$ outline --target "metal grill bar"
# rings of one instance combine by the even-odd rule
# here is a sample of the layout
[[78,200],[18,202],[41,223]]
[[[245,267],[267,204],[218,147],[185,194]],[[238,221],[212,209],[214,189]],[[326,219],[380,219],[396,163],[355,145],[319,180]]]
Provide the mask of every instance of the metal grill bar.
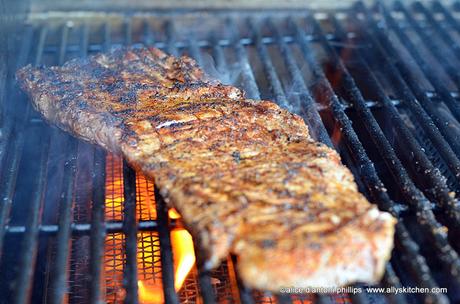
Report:
[[[413,77],[413,74],[410,69],[393,46],[384,32],[376,26],[376,22],[369,11],[365,7],[362,3],[358,2],[357,9],[362,10],[365,14],[367,19],[366,26],[370,26],[377,39],[381,41],[383,46],[388,53],[389,58],[392,58],[393,61],[398,70],[400,71],[401,75],[411,88],[418,101],[420,101],[425,110],[431,117],[443,135],[448,141],[454,151],[455,151],[456,155],[460,155],[460,145],[459,136],[450,130],[445,124],[445,119],[440,115],[438,111],[426,96],[425,92],[419,83],[418,80]],[[381,11],[386,15],[385,18],[390,24],[393,19],[387,15],[386,8]],[[407,48],[410,52],[413,48],[415,51],[415,45]],[[396,33],[404,34],[396,29],[395,29]],[[409,41],[406,36],[402,41]],[[405,94],[406,92],[401,90],[400,92]],[[410,42],[405,44],[408,46]],[[457,172],[460,168],[456,168]],[[420,57],[422,63],[424,62]]]
[[[318,140],[332,147],[332,142],[317,111],[315,111],[316,105],[312,97],[309,92],[309,90],[305,84],[300,70],[295,61],[294,62],[294,57],[291,51],[283,40],[279,31],[270,19],[267,20],[267,25],[274,34],[279,46],[281,53],[284,58],[288,70],[291,75],[293,83],[300,86],[301,94],[298,96],[300,105],[303,110],[302,114],[306,119],[312,129],[318,131]],[[293,102],[296,103],[297,99]]]
[[268,53],[266,46],[262,41],[262,36],[258,28],[259,24],[255,24],[254,20],[248,18],[248,24],[253,34],[253,39],[255,43],[258,53],[262,61],[263,67],[267,77],[270,83],[272,92],[278,104],[284,107],[288,107],[289,103],[284,92],[280,81],[277,75],[276,70]]
[[[1,174],[1,198],[2,204],[0,204],[0,259],[3,252],[3,243],[8,217],[10,213],[15,187],[19,164],[22,156],[22,148],[24,144],[24,137],[23,132],[26,120],[26,118],[25,119],[17,124],[19,135],[14,141],[5,141],[11,144],[4,156],[4,161],[7,165],[7,167],[3,166]],[[17,63],[18,67],[25,64],[32,45],[32,37],[33,31],[32,27],[26,27],[25,30]],[[43,46],[44,38],[39,40],[39,47]],[[29,106],[26,106],[26,117],[29,115]],[[18,94],[17,93],[12,97],[19,101]],[[41,34],[40,38],[45,36]],[[11,135],[9,133],[8,139]]]
[[253,99],[260,99],[260,93],[256,82],[255,77],[248,59],[248,55],[246,50],[239,38],[237,33],[239,32],[233,19],[229,18],[226,23],[227,28],[229,29],[229,33],[231,44],[235,51],[239,59],[239,63],[242,71],[243,81],[246,86],[247,97]]
[[123,210],[124,215],[123,220],[123,230],[126,237],[125,246],[126,260],[123,277],[124,285],[126,292],[125,303],[138,303],[137,266],[137,243],[136,220],[136,174],[134,170],[130,168],[126,162],[123,162],[124,209]]
[[[215,43],[208,39],[204,40],[197,40],[196,43],[198,47],[203,48],[213,48],[216,44],[221,47],[228,47],[232,46],[232,41],[224,38],[225,39],[217,39]],[[170,41],[173,47],[177,49],[181,49],[189,47],[189,41]],[[104,46],[100,44],[96,43],[89,45],[88,50],[92,52],[100,52],[104,50]],[[244,46],[249,46],[255,44],[251,38],[241,38],[239,41],[240,44]],[[272,37],[263,37],[262,42],[266,45],[272,45],[276,43],[275,39]],[[155,47],[162,49],[167,49],[168,42],[159,41],[152,44]],[[47,45],[44,50],[44,52],[51,53],[55,53],[58,48],[54,45]],[[70,44],[68,48],[69,51],[80,51],[80,46],[76,44]],[[287,43],[292,43],[295,39],[291,36],[287,35],[283,35],[282,39]],[[119,43],[113,43],[112,46],[115,47],[120,47],[125,44]],[[304,38],[315,41],[315,37],[308,35]],[[144,44],[137,42],[132,43],[133,46],[141,46]],[[335,39],[332,36],[327,39]],[[168,22],[164,23],[167,24]]]
[[[101,288],[103,259],[104,255],[104,242],[106,235],[106,223],[104,222],[105,206],[105,153],[97,149],[94,154],[94,170],[96,174],[93,177],[92,203],[91,224],[89,228],[90,230],[90,263],[89,267],[91,276],[88,281],[89,297],[89,302],[93,304],[100,303],[103,297]],[[110,36],[111,30],[110,23],[106,22],[103,26],[103,43],[105,51],[109,51],[111,39]]]
[[[446,266],[451,268],[453,273],[460,273],[460,265],[457,253],[452,248],[449,243],[445,234],[438,232],[442,227],[436,220],[431,210],[431,205],[420,190],[415,187],[395,153],[372,115],[364,105],[364,101],[356,85],[335,51],[330,45],[327,40],[323,40],[325,47],[329,48],[329,54],[332,59],[336,61],[337,67],[342,74],[344,83],[342,84],[345,89],[348,96],[361,110],[361,119],[364,121],[369,133],[372,134],[372,138],[379,147],[379,151],[384,151],[381,156],[387,163],[389,169],[393,171],[393,177],[397,180],[401,192],[405,194],[408,202],[415,208],[418,221],[421,227],[425,228],[427,232],[431,234],[442,261],[446,262]],[[320,35],[324,35],[316,20],[312,20],[313,25]],[[439,295],[439,301],[443,300],[444,295]],[[458,275],[453,277],[458,279]]]
[[[352,77],[343,63],[339,56],[327,40],[323,39],[321,42],[331,59],[335,69],[342,75],[342,81],[341,86],[345,91],[347,98],[352,101],[357,109],[361,119],[364,121],[367,129],[375,143],[382,151],[381,156],[386,162],[398,184],[400,184],[403,192],[406,192],[408,199],[413,200],[415,206],[420,210],[430,209],[430,202],[424,196],[415,186],[412,182],[399,159],[389,143],[377,122],[365,105],[364,99]],[[326,36],[315,19],[309,17],[309,20],[317,32],[322,37]]]
[[[388,75],[396,75],[400,78],[402,77],[407,83],[410,86],[411,90],[407,89],[407,86],[401,86],[400,82],[395,83],[400,86],[399,90],[406,100],[408,105],[413,105],[418,106],[418,101],[421,103],[425,111],[429,114],[431,118],[455,152],[451,154],[448,148],[441,142],[442,137],[432,133],[437,132],[437,128],[429,127],[431,123],[427,120],[428,124],[423,123],[420,125],[424,126],[424,131],[429,135],[431,140],[435,143],[442,144],[444,148],[438,150],[445,158],[451,160],[446,163],[451,164],[456,164],[448,166],[455,172],[457,179],[460,177],[457,157],[460,153],[459,139],[457,134],[452,134],[446,125],[445,120],[439,113],[432,102],[428,99],[418,80],[413,77],[409,67],[404,62],[385,34],[377,27],[375,22],[366,8],[358,3],[357,9],[365,14],[367,19],[363,25],[371,27],[372,33],[369,32],[367,27],[364,28],[365,33],[372,38],[375,46],[376,45],[385,52],[387,58],[392,58],[393,65],[397,68],[392,70],[395,74],[388,73]],[[378,37],[371,37],[373,32]]]
[[204,269],[203,261],[200,257],[200,253],[196,252],[197,263],[198,271],[198,279],[202,298],[204,303],[210,303],[208,304],[216,303],[216,301],[211,282],[211,278],[210,271]]
[[[386,267],[386,270],[382,282],[385,287],[392,287],[400,288],[402,287],[401,283],[399,279],[396,275],[394,270],[390,263],[388,263]],[[401,294],[389,294],[388,296],[391,303],[397,303],[406,304],[407,302],[406,298]]]
[[[64,172],[64,188],[62,194],[63,196],[60,203],[58,225],[59,229],[56,238],[57,249],[50,283],[52,292],[50,301],[53,303],[62,303],[65,296],[67,280],[67,265],[70,252],[66,248],[70,241],[72,232],[71,225],[71,220],[73,216],[73,197],[77,168],[76,168],[78,144],[74,138],[68,138],[67,158],[69,161],[65,163]],[[81,37],[81,44],[80,55],[83,59],[87,54],[89,30],[87,26],[84,26]]]
[[94,170],[95,174],[93,178],[92,204],[90,250],[90,281],[88,279],[90,295],[89,302],[93,304],[99,303],[102,299],[101,280],[103,260],[103,256],[105,233],[104,225],[105,177],[105,153],[98,149],[94,152]]
[[[137,246],[136,215],[136,173],[134,169],[130,168],[126,161],[123,161],[123,191],[124,197],[123,216],[123,228],[126,238],[125,245],[126,259],[123,277],[123,285],[126,291],[126,295],[124,302],[128,304],[134,304],[138,303],[138,286],[137,282],[138,278],[137,265]],[[132,45],[132,36],[131,19],[126,17],[123,28],[125,36],[125,41],[126,45]]]
[[[460,55],[457,51],[460,49],[460,45],[454,41],[452,37],[447,31],[443,31],[441,28],[428,11],[428,15],[426,15],[432,25],[436,27],[437,33],[446,43],[448,45],[452,48],[452,52],[460,61]],[[438,1],[433,1],[433,9],[438,11],[442,13],[448,25],[456,29],[457,32],[460,32],[460,26],[449,11],[447,11],[445,7]],[[426,8],[422,4],[416,6]],[[434,23],[431,22],[431,20],[434,20]]]
[[[460,120],[460,106],[458,102],[454,100],[439,74],[432,68],[432,64],[423,59],[418,50],[411,42],[406,35],[402,32],[397,24],[394,20],[388,13],[384,7],[384,17],[388,17],[389,23],[396,30],[396,34],[401,38],[404,39],[403,44],[410,50],[411,54],[424,72],[425,75],[434,87],[436,91],[447,105],[457,120]],[[429,47],[429,49],[435,56],[449,76],[455,79],[455,75],[456,73],[452,67],[451,63],[446,62],[446,55],[434,41],[434,40],[429,37],[421,27],[414,19],[400,1],[395,1],[395,8],[400,11],[401,11],[410,25],[420,37]]]
[[168,219],[167,208],[165,203],[159,193],[157,188],[155,188],[155,200],[156,204],[157,216],[159,227],[158,226],[159,239],[160,245],[162,249],[160,253],[161,257],[162,269],[162,278],[164,298],[166,304],[172,304],[179,303],[177,295],[175,291],[174,280],[173,256],[169,231],[168,226]]
[[[402,251],[401,259],[406,262],[405,265],[414,275],[416,283],[420,286],[431,288],[438,287],[431,274],[425,258],[419,254],[419,248],[417,244],[410,239],[408,231],[404,228],[398,226],[399,233],[396,234],[395,244],[398,249]],[[422,297],[425,302],[442,303],[450,303],[444,294],[424,294]]]
[[[201,293],[204,303],[214,303],[215,296],[211,285],[209,271],[203,270],[204,266],[202,261],[200,261],[200,256],[196,254],[198,273],[198,279]],[[179,56],[179,51],[173,42],[176,41],[175,28],[173,20],[171,20],[165,24],[165,29],[167,37],[167,48],[170,53]],[[172,304],[172,301],[178,301],[174,288],[174,273],[172,268],[167,275],[166,282],[163,278],[165,298],[165,300],[168,295]],[[195,46],[189,45],[190,54],[197,60],[201,60],[200,50]],[[166,250],[170,250],[169,230],[167,235],[163,231],[163,243],[166,243]],[[161,238],[161,230],[159,230],[160,234],[160,244],[162,244]],[[165,223],[167,226],[167,214],[165,211],[166,217]],[[165,257],[168,258],[170,254],[172,260],[172,252]],[[164,267],[164,268],[163,276],[167,270]],[[164,251],[163,244],[162,247],[162,252]],[[171,294],[174,293],[174,296]]]
[[[213,45],[212,52],[215,59],[216,67],[219,72],[223,72],[228,70],[229,68],[228,64],[221,46],[217,43]],[[241,303],[246,304],[253,304],[254,302],[249,289],[245,287],[242,283],[238,273],[234,267],[235,271],[235,275],[238,287],[239,294]],[[210,33],[211,36],[210,41],[216,42],[216,33]],[[231,257],[233,265],[236,265],[236,258],[233,256]]]
[[[454,18],[450,12],[438,1],[434,1],[433,6],[434,9],[437,10],[442,13],[448,25],[455,29],[456,31],[460,33],[460,26],[458,22]],[[449,46],[451,46],[452,50],[456,57],[460,60],[460,54],[457,52],[460,48],[460,44],[457,42],[453,41],[452,42],[448,33],[441,34],[438,32],[439,35],[446,41]]]
[[[363,61],[360,49],[356,49],[357,57],[355,57],[359,66],[363,68],[363,72],[368,76],[365,81],[367,87],[378,95],[379,101],[383,103],[388,114],[394,124],[395,130],[402,140],[406,144],[410,147],[411,155],[416,160],[415,165],[419,172],[424,172],[432,187],[437,189],[435,196],[437,200],[442,206],[446,210],[446,214],[451,217],[452,222],[457,228],[460,221],[460,210],[455,199],[449,195],[449,190],[445,182],[445,178],[440,173],[432,164],[426,155],[422,152],[423,148],[418,143],[402,120],[401,116],[389,100],[374,74],[366,62]],[[378,124],[372,114],[363,101],[360,101],[359,110],[356,106],[358,112],[362,112],[362,114],[367,116],[374,121],[369,126],[373,129],[378,130]],[[345,39],[346,35],[343,29],[335,17],[332,16],[332,23],[335,25],[337,37],[341,37]],[[388,146],[382,150],[384,154],[389,153],[386,149],[392,149],[388,141],[384,144]],[[382,130],[379,130],[379,137],[385,137]],[[392,158],[398,158],[395,153],[393,152]],[[393,159],[389,160],[393,165]],[[406,178],[409,180],[408,174]]]
[[[411,77],[408,68],[402,64],[398,64],[402,62],[386,36],[381,35],[378,39],[368,31],[366,30],[368,25],[375,31],[374,22],[368,20],[362,24],[364,30],[365,38],[373,45],[372,54],[377,58],[372,58],[368,52],[364,54],[365,59],[374,67],[382,67],[386,75],[388,75],[398,90],[403,96],[405,103],[422,127],[424,131],[436,147],[438,151],[445,160],[457,180],[460,178],[460,161],[456,154],[444,139],[443,136],[447,130],[444,130],[443,135],[438,131],[437,124],[445,125],[437,118],[434,120],[438,120],[436,126],[423,107],[427,107],[431,116],[432,114],[432,103],[422,91],[416,80]],[[408,86],[408,83],[417,94],[416,98]],[[397,66],[392,63],[398,58]],[[408,76],[404,80],[402,74]],[[420,105],[418,97],[424,105]],[[449,139],[454,140],[451,136]],[[402,70],[401,74],[398,70]]]
[[[253,298],[251,295],[251,291],[242,283],[241,279],[238,274],[236,270],[235,273],[236,272],[237,287],[238,287],[240,299],[241,303],[246,304],[253,304],[255,303]],[[237,261],[235,256],[232,256],[231,258],[234,265],[235,265]]]
[[61,247],[56,252],[55,262],[52,273],[51,285],[53,290],[51,301],[53,303],[62,303],[66,288],[66,274],[69,250],[66,250],[70,240],[71,234],[70,226],[72,217],[74,184],[76,172],[76,152],[78,144],[75,139],[70,139],[68,149],[68,158],[70,161],[65,164],[64,173],[64,183],[65,187],[62,192],[63,196],[60,203],[59,214],[59,221],[58,225],[60,228],[57,234],[56,241],[58,247]]
[[[304,57],[312,68],[316,80],[312,87],[313,92],[318,92],[327,100],[332,102],[331,107],[338,122],[343,123],[343,134],[353,140],[353,144],[349,147],[354,149],[361,147],[362,150],[353,154],[361,157],[357,160],[361,162],[360,167],[363,168],[368,165],[368,171],[362,176],[369,185],[369,189],[372,194],[377,196],[381,208],[389,211],[397,215],[397,211],[393,207],[394,203],[390,200],[385,191],[382,191],[383,185],[379,179],[371,162],[364,151],[352,128],[348,133],[345,127],[350,125],[349,121],[346,115],[343,111],[340,104],[329,83],[325,77],[322,70],[313,56],[314,52],[306,41],[300,40],[301,45]],[[410,239],[408,234],[402,232],[407,231],[401,222],[396,226],[396,234],[402,237],[406,244],[415,244]],[[423,257],[415,253],[416,260],[419,264],[419,269],[428,269]],[[423,275],[418,277],[419,281],[423,283],[423,279],[432,277],[426,271]],[[316,30],[321,30],[314,19],[309,21],[312,22]],[[297,25],[297,32],[301,31]],[[337,59],[338,60],[337,56],[331,55]],[[326,97],[323,95],[327,93]]]
[[18,272],[18,275],[15,281],[16,288],[13,303],[27,303],[32,287],[33,277],[33,273],[37,251],[38,235],[38,226],[40,219],[41,210],[43,206],[44,196],[46,185],[47,170],[48,168],[47,164],[48,158],[49,140],[45,134],[44,143],[40,152],[40,157],[38,170],[38,175],[36,179],[35,186],[33,193],[33,198],[29,213],[28,220],[26,226],[26,231],[24,235],[19,263],[21,271]]
[[[435,33],[429,37],[427,33],[424,32],[413,18],[408,19],[412,27],[417,29],[417,32],[421,31],[420,36],[424,38],[429,38],[426,41],[430,49],[436,54],[437,58],[442,64],[444,69],[449,75],[453,81],[455,81],[457,88],[460,88],[460,72],[456,69],[447,60],[447,58],[451,58],[454,56],[460,59],[460,53],[451,51],[454,49],[455,43],[451,36],[449,32],[441,28],[440,24],[435,20],[433,16],[423,4],[419,2],[414,3],[414,8],[419,11],[422,12],[425,18],[431,26],[435,29]],[[452,49],[446,48],[442,48],[432,39],[435,37],[439,37],[444,40],[446,44],[453,47]]]
[[[73,235],[87,235],[91,234],[92,221],[91,223],[72,223],[70,226]],[[139,231],[158,231],[158,224],[156,220],[142,220],[137,223],[136,229]],[[110,234],[122,232],[123,230],[123,222],[119,221],[106,221],[103,228],[105,232]],[[52,224],[50,225],[39,225],[38,229],[40,234],[47,235],[53,235],[58,233],[60,228],[59,224]],[[21,234],[25,232],[25,227],[21,225],[22,226],[10,226],[6,225],[6,232],[10,234]],[[175,220],[171,220],[170,226],[173,228],[175,227],[177,223]]]
[[[455,83],[458,87],[460,84],[460,75],[456,69],[452,65],[448,60],[450,53],[448,48],[441,48],[439,44],[434,42],[437,41],[429,36],[427,32],[414,18],[400,1],[396,1],[395,4],[396,9],[403,13],[405,20],[409,23],[410,27],[414,29],[417,34],[427,45],[429,50],[433,53],[434,57],[438,60],[441,65],[446,73]],[[429,23],[436,25],[438,24],[432,17],[424,8],[421,3],[417,3],[420,5],[415,7],[422,11]],[[446,35],[447,35],[447,31],[443,31]]]
[[168,20],[164,25],[164,31],[166,35],[166,51],[170,54],[176,56],[178,56],[178,46],[177,48],[174,42],[174,30],[175,32],[173,20]]

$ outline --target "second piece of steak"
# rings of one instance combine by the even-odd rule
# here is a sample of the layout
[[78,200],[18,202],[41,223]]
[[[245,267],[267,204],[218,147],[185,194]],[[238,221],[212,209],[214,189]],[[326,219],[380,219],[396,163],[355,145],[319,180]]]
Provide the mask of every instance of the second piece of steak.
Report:
[[175,58],[153,48],[126,48],[80,60],[72,60],[61,67],[41,68],[26,67],[17,72],[17,76],[24,90],[29,94],[35,107],[46,119],[77,136],[103,146],[112,152],[121,153],[131,164],[152,178],[169,205],[179,211],[206,261],[206,267],[214,267],[230,252],[237,255],[239,272],[245,284],[251,287],[276,291],[283,287],[315,287],[340,286],[358,281],[372,283],[380,279],[392,248],[395,220],[387,213],[378,211],[359,193],[349,170],[341,164],[336,152],[310,138],[307,127],[301,118],[282,109],[272,102],[245,99],[241,90],[208,79],[190,58]]

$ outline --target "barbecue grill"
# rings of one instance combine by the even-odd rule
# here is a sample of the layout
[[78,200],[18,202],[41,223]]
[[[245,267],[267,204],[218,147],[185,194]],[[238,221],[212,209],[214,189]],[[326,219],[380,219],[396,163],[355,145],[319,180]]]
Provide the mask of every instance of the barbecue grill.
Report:
[[[294,1],[287,9],[270,2],[267,9],[256,9],[257,3],[234,3],[244,8],[207,7],[202,1],[194,9],[187,1],[185,9],[141,1],[131,6],[116,1],[112,7],[107,1],[72,3],[63,0],[53,8],[52,1],[34,2],[32,7],[0,1],[0,59],[1,140],[0,145],[0,303],[150,303],[154,302],[179,303],[460,303],[460,207],[458,199],[460,188],[460,3],[414,2],[376,4],[343,2],[340,6],[306,7]],[[272,100],[305,118],[315,138],[339,151],[343,161],[352,171],[360,189],[371,201],[398,218],[393,255],[379,287],[398,288],[407,287],[430,288],[431,292],[382,293],[372,292],[363,285],[352,286],[346,293],[274,294],[259,290],[250,290],[242,284],[235,269],[236,259],[231,255],[217,270],[205,271],[200,262],[200,252],[187,243],[187,234],[178,215],[167,209],[154,184],[132,169],[120,158],[70,136],[44,122],[15,84],[14,71],[25,65],[57,65],[76,57],[83,57],[123,45],[153,45],[171,54],[192,56],[212,76],[244,89],[249,98]],[[178,273],[177,256],[197,258],[190,271]],[[183,282],[177,287],[178,275],[183,276]]]

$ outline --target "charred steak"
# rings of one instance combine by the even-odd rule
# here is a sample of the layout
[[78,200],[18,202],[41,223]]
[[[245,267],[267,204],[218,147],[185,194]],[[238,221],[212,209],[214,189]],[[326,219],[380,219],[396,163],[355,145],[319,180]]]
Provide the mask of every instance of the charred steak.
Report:
[[169,56],[156,48],[124,48],[82,59],[72,60],[60,67],[24,67],[17,72],[18,80],[31,99],[35,108],[50,122],[75,135],[124,156],[131,165],[153,179],[169,206],[178,209],[206,261],[206,267],[214,267],[231,252],[238,256],[237,268],[245,284],[251,287],[276,291],[283,287],[325,287],[340,286],[358,281],[369,283],[377,282],[382,275],[393,245],[394,218],[370,204],[358,190],[350,171],[342,165],[337,152],[311,139],[307,126],[301,118],[282,109],[272,102],[245,99],[242,90],[209,79],[191,58]]

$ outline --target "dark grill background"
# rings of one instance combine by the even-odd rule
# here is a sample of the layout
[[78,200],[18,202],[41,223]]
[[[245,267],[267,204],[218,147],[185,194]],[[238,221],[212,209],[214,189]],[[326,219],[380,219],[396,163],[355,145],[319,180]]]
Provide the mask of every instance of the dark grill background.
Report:
[[[436,303],[460,302],[460,261],[458,257],[460,216],[458,199],[460,174],[460,107],[458,91],[460,87],[460,5],[445,6],[435,2],[427,6],[419,4],[367,8],[359,3],[348,10],[320,14],[306,11],[226,12],[91,13],[36,14],[15,33],[15,63],[6,82],[7,92],[4,108],[3,140],[1,144],[0,229],[0,303],[48,302],[95,303],[99,300],[137,302],[137,280],[149,276],[162,281],[166,303],[191,302],[301,303],[309,301],[347,303],[408,303],[422,301]],[[98,148],[77,140],[42,121],[19,90],[11,76],[16,68],[28,63],[52,65],[61,64],[71,58],[82,57],[118,46],[133,44],[153,45],[175,55],[187,54],[193,57],[212,75],[245,89],[249,98],[274,100],[305,118],[317,138],[340,151],[344,163],[351,168],[362,191],[383,210],[389,211],[399,218],[395,239],[395,251],[380,286],[448,287],[448,294],[378,295],[275,295],[247,289],[241,285],[234,271],[235,258],[231,256],[220,268],[210,273],[194,269],[179,294],[174,292],[169,230],[180,225],[180,221],[168,219],[164,204],[152,185],[112,155],[107,155]],[[159,263],[137,265],[137,252],[159,256]],[[106,203],[114,193],[125,196],[118,206]],[[156,200],[156,216],[145,206]],[[115,254],[117,238],[121,240],[121,252]],[[149,201],[142,193],[151,195]]]

